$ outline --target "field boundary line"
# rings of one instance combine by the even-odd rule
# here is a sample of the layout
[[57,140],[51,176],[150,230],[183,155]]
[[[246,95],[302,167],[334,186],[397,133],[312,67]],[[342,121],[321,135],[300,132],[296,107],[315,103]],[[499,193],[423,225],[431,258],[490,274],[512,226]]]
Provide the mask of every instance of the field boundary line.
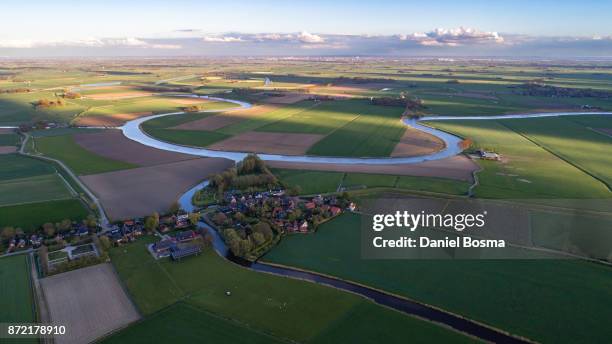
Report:
[[496,121],[503,126],[521,136],[537,146],[558,158],[570,165],[576,168],[586,174],[603,184],[608,190],[608,191],[612,192],[612,185],[602,179],[598,176],[582,167],[578,164],[565,157],[561,154],[556,152],[552,149],[551,149],[531,138],[527,135],[517,131],[499,121]]
[[[422,305],[436,310],[474,323],[489,329],[514,338],[530,343],[537,343],[530,339],[479,321],[445,309],[437,306],[381,289],[362,283],[332,275],[311,270],[282,264],[264,261],[260,261],[259,264],[317,275],[336,280],[355,285],[397,298]],[[471,335],[451,327],[442,323],[431,320],[412,314],[406,313],[377,302],[371,298],[358,293],[330,285],[309,280],[304,278],[282,275],[272,272],[256,270],[259,272],[290,279],[303,281],[332,288],[344,292],[350,293],[358,296],[375,304],[411,317],[416,318],[459,333],[471,338],[476,338]]]
[[[53,162],[57,164],[68,173],[68,174],[75,182],[87,195],[90,199],[96,206],[99,217],[101,221],[101,225],[103,229],[107,229],[110,223],[103,206],[99,200],[91,190],[75,175],[73,171],[68,168],[64,163],[59,160],[41,155],[32,154],[25,152],[25,147],[31,136],[26,133],[22,133],[25,137],[18,152],[19,154],[27,156],[34,158]],[[32,148],[36,151],[35,143]],[[89,202],[84,202],[87,204]]]

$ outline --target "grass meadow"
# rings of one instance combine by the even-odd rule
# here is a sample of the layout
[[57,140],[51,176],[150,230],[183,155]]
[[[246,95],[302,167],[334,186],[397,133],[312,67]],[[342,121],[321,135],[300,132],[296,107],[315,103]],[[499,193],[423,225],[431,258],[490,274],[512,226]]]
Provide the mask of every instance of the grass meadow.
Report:
[[600,314],[606,314],[608,305],[612,300],[612,293],[609,287],[610,267],[576,260],[365,260],[361,258],[360,215],[346,214],[322,225],[314,235],[303,236],[295,235],[284,238],[278,246],[264,257],[264,261],[282,264],[319,272],[358,282],[436,306],[441,308],[534,340],[544,342],[570,343],[578,341],[598,342],[610,337],[612,329],[601,325]]
[[18,256],[4,257],[0,258],[0,292],[2,296],[0,299],[0,309],[3,309],[0,313],[0,323],[30,323],[36,321],[32,291],[30,281],[30,268],[27,255],[16,255]]
[[[584,135],[584,130],[574,128],[575,124],[566,125],[564,119],[545,118],[535,120],[539,126],[537,130],[549,131],[536,134],[535,125],[528,124],[534,119],[493,121],[488,120],[476,121],[452,121],[430,122],[432,126],[472,139],[476,147],[494,151],[502,154],[505,158],[503,162],[479,161],[484,170],[478,174],[480,185],[475,189],[476,197],[497,198],[607,198],[612,196],[606,185],[570,162],[579,160],[579,164],[593,168],[601,173],[608,174],[606,166],[601,159],[608,159],[602,151],[612,144],[604,142],[606,137],[599,138],[594,132],[590,137],[599,143],[594,143],[583,137],[576,136],[576,130]],[[553,132],[565,131],[569,134],[567,138],[554,138],[550,136]],[[542,128],[547,125],[543,120],[551,120],[551,129]],[[562,152],[568,158],[564,159],[553,152]],[[522,134],[531,127],[531,134]],[[590,147],[597,146],[593,152],[589,151]],[[536,140],[541,140],[544,144],[538,145]]]
[[[389,337],[389,342],[403,342],[407,336],[416,331],[425,338],[443,341],[468,341],[466,337],[446,329],[396,312],[376,305],[355,295],[319,285],[291,279],[269,275],[249,270],[222,259],[209,248],[200,256],[187,259],[178,264],[168,260],[155,261],[146,250],[145,243],[156,239],[148,237],[135,243],[111,250],[111,259],[136,304],[145,317],[144,323],[124,331],[129,335],[130,331],[138,331],[138,327],[148,326],[147,321],[155,322],[157,317],[171,311],[174,304],[179,301],[220,318],[229,319],[238,326],[286,340],[302,342],[331,342],[335,338],[348,335],[360,338],[365,341],[375,341],[383,334]],[[377,319],[381,327],[351,326],[353,318],[364,324]],[[231,292],[231,296],[226,295],[227,290]],[[305,321],[293,321],[301,318]],[[122,331],[117,336],[122,337]]]
[[73,170],[76,174],[83,175],[100,173],[137,167],[135,165],[120,161],[105,158],[92,153],[78,145],[75,141],[73,136],[69,135],[42,137],[34,139],[37,151],[49,157],[57,159],[63,162]]
[[89,213],[82,202],[74,197],[67,185],[54,166],[49,163],[32,158],[14,154],[0,156],[0,228],[7,226],[21,228],[25,231],[32,231],[47,222],[57,222],[64,219],[79,220],[85,218]]

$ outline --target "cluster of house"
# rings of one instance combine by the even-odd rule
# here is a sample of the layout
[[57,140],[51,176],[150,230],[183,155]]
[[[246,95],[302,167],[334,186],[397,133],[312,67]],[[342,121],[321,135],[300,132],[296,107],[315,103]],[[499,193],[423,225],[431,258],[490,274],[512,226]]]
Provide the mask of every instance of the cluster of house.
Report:
[[[143,235],[144,229],[143,219],[133,219],[124,221],[121,223],[113,225],[108,235],[112,243],[118,245],[135,241],[139,237]],[[177,215],[168,215],[159,218],[159,232],[166,233],[174,230],[187,228],[191,225],[188,214],[181,214]]]
[[[37,248],[41,246],[45,239],[43,235],[40,232],[29,235],[18,235],[8,240],[8,247],[6,253],[10,253],[16,250],[23,249],[28,247]],[[90,228],[84,224],[80,223],[73,223],[70,231],[63,232],[55,234],[53,238],[54,241],[58,242],[62,240],[67,240],[74,237],[84,237],[90,235]]]
[[161,217],[160,220],[159,231],[163,233],[170,232],[168,231],[179,229],[183,229],[191,226],[191,222],[190,222],[188,214],[180,214],[176,215],[170,215]]
[[192,230],[179,232],[173,236],[164,236],[164,239],[149,246],[149,249],[156,259],[167,257],[171,257],[172,259],[177,261],[185,257],[193,255],[198,255],[202,249],[200,244],[191,243],[201,234],[199,234]]
[[143,234],[144,227],[143,222],[139,219],[134,220],[128,220],[124,221],[119,225],[113,225],[108,235],[111,242],[117,245],[134,241]]
[[28,246],[32,246],[34,248],[40,247],[43,241],[43,237],[35,234],[33,234],[28,238],[27,236],[19,237],[14,237],[8,241],[8,247],[6,253],[11,253],[18,249],[22,249]]
[[[336,196],[323,196],[319,195],[310,199],[305,199],[295,196],[289,196],[282,190],[269,191],[244,194],[234,192],[229,192],[225,194],[225,200],[228,206],[220,206],[217,210],[231,217],[238,212],[245,214],[254,213],[258,213],[256,210],[267,206],[270,211],[266,213],[258,212],[278,228],[287,233],[307,233],[315,230],[315,224],[327,219],[334,217],[342,213],[343,208]],[[351,202],[346,208],[350,211],[355,211],[356,205]],[[239,227],[242,225],[235,222],[234,227]]]

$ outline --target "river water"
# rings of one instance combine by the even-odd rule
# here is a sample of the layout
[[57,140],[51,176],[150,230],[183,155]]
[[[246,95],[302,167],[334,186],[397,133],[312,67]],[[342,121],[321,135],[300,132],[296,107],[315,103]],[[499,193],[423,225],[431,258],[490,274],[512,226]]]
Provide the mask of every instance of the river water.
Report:
[[[217,231],[205,222],[200,222],[199,226],[208,230],[212,237],[213,248],[219,255],[231,261],[256,271],[302,280],[329,286],[357,294],[376,302],[404,313],[442,324],[485,341],[499,343],[525,343],[529,341],[496,330],[487,326],[421,303],[392,295],[361,285],[347,281],[287,267],[281,267],[259,262],[251,263],[233,256]],[[259,154],[265,160],[310,163],[355,164],[408,164],[451,157],[461,153],[459,146],[461,138],[445,132],[420,124],[420,121],[513,119],[585,115],[612,115],[610,112],[588,112],[576,113],[560,112],[556,113],[522,114],[494,116],[477,116],[457,117],[449,116],[423,117],[419,119],[404,119],[405,124],[433,135],[443,140],[447,146],[442,150],[426,156],[405,158],[354,158],[332,157],[293,156]],[[182,112],[156,115],[141,118],[128,122],[121,128],[126,137],[154,148],[199,156],[220,157],[240,161],[248,154],[245,152],[229,152],[210,150],[203,148],[188,147],[160,141],[147,135],[141,130],[140,125],[150,119],[182,113]],[[209,184],[207,180],[185,192],[178,201],[185,211],[195,211],[191,201],[193,193]],[[213,97],[199,96],[206,99],[232,102],[242,108],[252,107],[250,103]]]
[[[264,160],[303,163],[330,164],[366,164],[373,165],[396,164],[411,164],[434,160],[438,160],[455,156],[463,152],[459,145],[462,139],[449,133],[420,124],[423,121],[466,120],[485,120],[531,118],[588,115],[612,115],[612,112],[583,112],[577,113],[560,112],[556,113],[544,113],[489,116],[467,116],[463,117],[443,116],[431,116],[414,119],[405,118],[403,121],[405,125],[410,126],[435,136],[444,141],[446,147],[437,152],[427,155],[411,157],[354,158],[342,157],[303,156],[293,156],[274,154],[257,154]],[[237,152],[223,151],[180,145],[162,141],[148,135],[141,129],[141,124],[149,120],[166,116],[183,114],[183,112],[160,114],[139,118],[128,122],[120,129],[127,138],[151,147],[168,151],[198,156],[225,158],[240,162],[249,152]],[[206,96],[188,95],[190,97],[229,102],[238,105],[236,109],[252,107],[250,103],[236,100]],[[220,110],[207,110],[206,112],[217,112]]]
[[[388,294],[371,288],[335,278],[321,275],[313,272],[302,271],[286,267],[281,267],[259,262],[252,263],[233,256],[216,229],[202,220],[198,226],[207,230],[212,237],[213,248],[218,255],[234,263],[255,271],[307,281],[332,287],[357,294],[380,304],[410,315],[415,316],[448,326],[456,330],[489,342],[502,343],[526,343],[526,341],[495,330],[475,322],[447,312],[413,301]],[[179,204],[183,210],[191,212],[197,210],[193,205],[191,200],[195,192],[208,185],[208,181],[204,181],[189,190],[179,198]]]

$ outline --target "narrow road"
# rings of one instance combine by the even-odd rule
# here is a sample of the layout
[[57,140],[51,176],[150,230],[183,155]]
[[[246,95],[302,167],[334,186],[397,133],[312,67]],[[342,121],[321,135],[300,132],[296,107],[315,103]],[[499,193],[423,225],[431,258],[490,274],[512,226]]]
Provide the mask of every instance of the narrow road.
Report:
[[101,203],[94,193],[90,191],[84,183],[74,174],[72,170],[61,161],[59,160],[44,156],[27,153],[25,150],[25,146],[31,137],[28,133],[22,133],[25,137],[22,141],[19,151],[19,155],[20,154],[34,158],[53,162],[57,163],[75,182],[87,195],[89,198],[96,206],[100,220],[100,224],[103,230],[110,228],[110,223],[103,207]]

